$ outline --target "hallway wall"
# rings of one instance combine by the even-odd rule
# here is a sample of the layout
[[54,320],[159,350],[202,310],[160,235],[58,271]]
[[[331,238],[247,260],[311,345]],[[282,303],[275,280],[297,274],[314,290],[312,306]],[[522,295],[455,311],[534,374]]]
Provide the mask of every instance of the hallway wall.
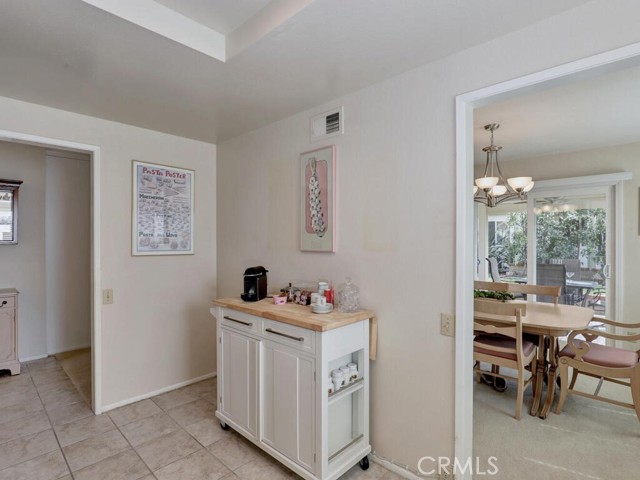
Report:
[[18,244],[12,245],[0,245],[0,288],[17,288],[20,293],[19,297],[18,350],[20,360],[46,355],[46,326],[45,249],[45,164],[44,160],[45,152],[42,148],[0,141],[0,178],[24,181],[20,188],[18,204],[19,219],[17,228]]
[[45,222],[46,238],[45,252],[46,256],[46,307],[47,353],[52,354],[91,346],[90,231],[90,165],[88,156],[64,152],[47,151],[45,162],[46,182]]

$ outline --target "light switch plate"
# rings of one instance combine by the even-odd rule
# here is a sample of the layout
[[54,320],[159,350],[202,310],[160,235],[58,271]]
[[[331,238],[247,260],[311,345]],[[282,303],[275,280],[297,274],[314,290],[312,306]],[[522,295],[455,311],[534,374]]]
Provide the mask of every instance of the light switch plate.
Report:
[[441,333],[442,335],[454,337],[455,335],[455,317],[453,314],[441,313]]
[[104,289],[103,292],[103,304],[113,304],[113,289]]

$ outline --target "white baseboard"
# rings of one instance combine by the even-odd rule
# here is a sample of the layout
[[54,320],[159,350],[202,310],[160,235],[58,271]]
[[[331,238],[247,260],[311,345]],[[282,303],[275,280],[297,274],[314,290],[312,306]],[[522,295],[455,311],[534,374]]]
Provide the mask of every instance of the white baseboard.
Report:
[[134,397],[113,403],[102,407],[101,411],[102,413],[124,406],[164,393],[192,384],[218,376],[216,372],[213,372],[208,374],[182,382],[150,392]]
[[413,472],[404,467],[398,465],[388,460],[381,458],[373,453],[370,454],[371,460],[389,470],[404,478],[412,480],[422,480],[426,478],[433,478],[438,479],[438,476],[418,476]]
[[46,358],[50,355],[46,354],[43,354],[45,355],[40,355],[29,357],[23,358],[19,358],[19,362],[23,363],[41,359]]
[[74,346],[66,347],[59,347],[54,351],[49,351],[48,355],[56,355],[61,353],[65,353],[73,351],[82,349],[91,348],[91,343],[87,344],[83,344]]

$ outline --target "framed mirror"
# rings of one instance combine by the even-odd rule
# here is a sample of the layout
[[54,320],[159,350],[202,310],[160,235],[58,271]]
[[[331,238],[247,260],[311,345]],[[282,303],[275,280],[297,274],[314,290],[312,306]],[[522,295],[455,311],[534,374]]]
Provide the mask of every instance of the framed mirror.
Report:
[[24,182],[20,181],[0,179],[0,244],[18,244],[17,232],[18,218],[18,192],[20,185]]

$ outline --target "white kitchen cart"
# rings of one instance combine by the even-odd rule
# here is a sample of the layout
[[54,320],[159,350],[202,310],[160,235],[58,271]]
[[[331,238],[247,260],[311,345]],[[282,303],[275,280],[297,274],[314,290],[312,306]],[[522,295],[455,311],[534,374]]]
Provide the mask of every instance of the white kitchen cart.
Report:
[[[231,427],[299,475],[308,480],[334,480],[358,463],[364,469],[369,467],[369,386],[370,320],[374,318],[372,312],[312,314],[309,307],[291,304],[274,305],[270,299],[248,303],[236,298],[216,300],[211,312],[217,320],[218,349],[217,354],[218,375],[217,380],[218,394],[216,415],[225,429]],[[358,363],[358,380],[330,394],[330,371],[352,362]]]

